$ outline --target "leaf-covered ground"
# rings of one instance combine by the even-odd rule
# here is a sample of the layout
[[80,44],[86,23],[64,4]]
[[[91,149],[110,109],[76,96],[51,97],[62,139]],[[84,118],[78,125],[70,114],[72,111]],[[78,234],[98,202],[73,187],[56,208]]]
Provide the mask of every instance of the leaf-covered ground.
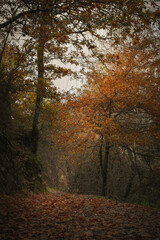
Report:
[[80,239],[84,240],[95,239],[99,240],[103,239],[108,240],[116,240],[123,239],[130,240],[134,239],[141,240],[146,240],[150,239],[155,240],[160,240],[160,211],[151,208],[123,203],[119,203],[109,200],[101,199],[97,199],[92,196],[87,196],[54,193],[50,194],[44,194],[25,196],[18,195],[13,197],[9,196],[0,196],[0,239],[5,240],[13,239],[20,240],[28,240],[32,239],[41,240],[67,239],[68,240]]

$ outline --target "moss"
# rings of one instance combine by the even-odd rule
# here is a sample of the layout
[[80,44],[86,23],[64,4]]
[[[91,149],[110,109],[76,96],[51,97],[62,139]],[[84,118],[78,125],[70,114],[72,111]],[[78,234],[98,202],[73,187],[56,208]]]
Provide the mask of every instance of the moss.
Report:
[[1,157],[0,166],[0,193],[10,194],[19,193],[23,192],[24,193],[32,191],[36,193],[40,192],[44,192],[46,189],[44,184],[42,180],[42,171],[43,169],[41,164],[37,157],[33,154],[31,153],[29,149],[16,145],[16,147],[14,148],[10,148],[10,151],[3,152],[0,157]]
[[160,200],[158,196],[157,195],[147,194],[149,195],[144,195],[138,194],[140,195],[130,197],[127,202],[132,203],[138,205],[142,205],[146,207],[150,207],[160,209]]
[[106,199],[106,197],[98,195],[93,196],[97,199]]

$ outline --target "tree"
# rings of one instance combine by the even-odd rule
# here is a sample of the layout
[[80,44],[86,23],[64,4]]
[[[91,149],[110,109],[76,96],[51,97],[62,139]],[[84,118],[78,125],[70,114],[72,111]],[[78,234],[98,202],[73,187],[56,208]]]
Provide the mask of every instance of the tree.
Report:
[[[26,58],[25,53],[21,50],[15,45],[7,44],[4,50],[3,55],[0,66],[0,86],[1,90],[0,95],[0,148],[0,183],[0,192],[10,193],[15,191],[19,191],[23,184],[24,176],[22,179],[22,173],[23,169],[22,166],[26,159],[24,156],[23,150],[20,151],[16,140],[17,136],[17,131],[15,131],[15,121],[17,121],[16,115],[18,115],[18,110],[15,111],[15,107],[17,104],[21,105],[21,99],[16,97],[21,93],[27,90],[28,86],[26,86],[25,78],[28,74],[28,70],[25,68],[26,64]],[[24,159],[23,164],[21,160],[23,155]]]
[[74,100],[70,100],[68,104],[71,104],[72,108],[72,116],[74,119],[74,123],[80,125],[79,130],[81,134],[72,126],[71,134],[73,139],[78,135],[82,138],[92,138],[94,132],[99,140],[99,156],[103,180],[102,194],[106,196],[107,176],[107,169],[109,158],[109,154],[111,150],[119,146],[126,148],[132,146],[138,149],[138,146],[150,146],[151,142],[155,142],[156,145],[159,140],[159,129],[158,125],[159,113],[159,79],[155,73],[155,71],[159,65],[159,59],[157,59],[157,51],[146,52],[141,50],[124,50],[124,52],[118,52],[113,55],[108,56],[110,62],[106,71],[101,73],[94,71],[92,73],[88,79],[88,88],[82,92],[80,96],[74,98]]
[[0,109],[1,117],[1,132],[5,133],[9,129],[10,129],[12,113],[11,109],[11,105],[14,103],[17,92],[25,88],[24,78],[26,77],[28,73],[27,69],[24,69],[26,62],[25,53],[18,48],[17,46],[13,45],[7,45],[4,50],[3,57],[1,60],[0,70],[1,78],[0,83],[1,87],[0,100],[1,105]]

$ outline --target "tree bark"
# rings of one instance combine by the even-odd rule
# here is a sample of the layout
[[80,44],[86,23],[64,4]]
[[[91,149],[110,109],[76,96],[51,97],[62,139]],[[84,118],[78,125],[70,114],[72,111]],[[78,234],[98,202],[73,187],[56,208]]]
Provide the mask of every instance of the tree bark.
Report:
[[2,71],[0,66],[0,76],[1,80],[0,85],[1,92],[0,93],[0,129],[1,133],[9,135],[7,134],[10,132],[11,126],[11,94],[13,93],[10,93],[11,89],[11,85],[12,75],[13,74],[9,73],[8,78],[5,82],[3,70]]
[[102,180],[102,194],[103,196],[107,196],[107,181],[108,169],[109,153],[110,147],[107,141],[105,144],[105,148],[104,159],[103,158],[103,139],[102,141],[99,152],[100,164],[101,168]]
[[38,149],[39,134],[39,130],[40,116],[42,111],[42,107],[44,92],[45,88],[44,90],[44,43],[43,39],[40,39],[37,46],[37,56],[38,74],[38,78],[36,96],[36,102],[34,116],[32,128],[32,144],[31,148],[33,153],[36,154]]

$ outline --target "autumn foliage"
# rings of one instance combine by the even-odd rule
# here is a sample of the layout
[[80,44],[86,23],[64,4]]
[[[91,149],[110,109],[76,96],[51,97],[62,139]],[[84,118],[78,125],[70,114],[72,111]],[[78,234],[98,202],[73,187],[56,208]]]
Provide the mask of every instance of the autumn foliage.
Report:
[[92,196],[72,195],[53,192],[55,193],[49,194],[29,195],[28,197],[18,196],[13,197],[7,196],[0,196],[0,204],[1,208],[0,217],[1,226],[0,237],[5,240],[10,239],[69,239],[67,240],[74,239],[107,239],[111,240],[118,239],[141,239],[145,240],[154,239],[158,239],[160,236],[159,227],[160,229],[160,213],[153,209],[141,206],[138,206],[130,204],[125,204],[103,199],[98,199]]
[[149,136],[154,136],[158,142],[159,136],[159,130],[158,126],[159,118],[159,78],[157,74],[159,63],[159,59],[157,59],[157,52],[146,53],[142,51],[130,50],[126,50],[107,57],[111,59],[106,68],[100,69],[95,69],[88,78],[88,87],[81,93],[79,97],[75,97],[73,100],[69,100],[68,105],[73,106],[72,110],[72,115],[73,119],[79,121],[80,125],[84,125],[84,132],[89,130],[101,136],[103,135],[111,144],[129,144],[133,142],[144,145],[149,139]]
[[[72,162],[72,166],[78,164],[83,165],[84,159],[77,160],[79,155],[83,152],[92,151],[95,155],[99,156],[99,163],[101,168],[101,172],[103,180],[102,194],[107,195],[107,179],[108,163],[113,161],[113,155],[118,151],[124,151],[129,152],[135,156],[148,164],[153,171],[158,168],[157,158],[159,157],[157,150],[159,146],[159,100],[159,78],[158,74],[159,60],[157,57],[157,51],[149,50],[146,51],[127,48],[118,52],[106,55],[106,62],[103,61],[103,64],[96,65],[88,76],[88,82],[86,87],[80,92],[78,96],[74,95],[66,98],[66,103],[62,104],[60,112],[60,117],[63,123],[55,135],[55,141],[59,147],[67,152],[66,162]],[[130,160],[134,162],[134,167],[137,171],[136,160]],[[150,149],[152,149],[153,155],[151,160]]]

